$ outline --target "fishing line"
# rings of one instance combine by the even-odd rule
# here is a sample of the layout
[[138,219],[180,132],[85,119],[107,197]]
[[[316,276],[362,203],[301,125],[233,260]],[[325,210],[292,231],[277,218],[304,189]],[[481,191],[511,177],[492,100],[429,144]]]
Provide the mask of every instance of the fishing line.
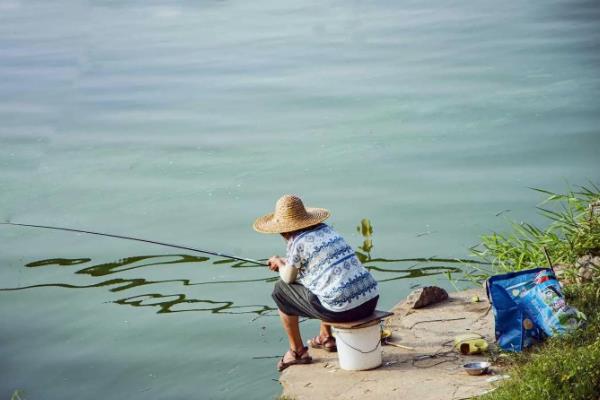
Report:
[[207,254],[219,257],[227,258],[235,260],[247,262],[258,265],[267,266],[267,264],[257,260],[229,255],[222,253],[200,249],[146,239],[113,234],[90,231],[64,227],[49,226],[6,222],[0,222],[0,225],[7,225],[25,227],[48,229],[55,230],[88,234],[136,241],[159,245],[186,250]]

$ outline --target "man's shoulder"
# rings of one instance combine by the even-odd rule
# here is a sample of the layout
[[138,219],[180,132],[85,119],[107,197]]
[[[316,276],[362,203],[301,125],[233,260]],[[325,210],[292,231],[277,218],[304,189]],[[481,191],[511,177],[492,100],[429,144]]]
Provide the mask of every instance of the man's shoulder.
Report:
[[331,228],[327,225],[322,223],[308,229],[302,231],[296,235],[293,239],[294,243],[302,240],[307,241],[305,240],[311,241],[311,238],[321,237],[331,232]]
[[339,234],[328,225],[322,224],[323,225],[315,229],[305,236],[305,240],[310,241],[315,243],[319,243],[326,242],[334,240],[338,241],[343,239]]

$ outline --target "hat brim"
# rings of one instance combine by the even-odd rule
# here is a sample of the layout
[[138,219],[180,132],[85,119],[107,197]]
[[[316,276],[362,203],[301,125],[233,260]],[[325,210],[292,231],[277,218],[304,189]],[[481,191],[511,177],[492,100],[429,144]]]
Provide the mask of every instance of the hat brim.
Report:
[[285,233],[294,231],[312,226],[322,222],[330,216],[330,212],[326,209],[320,208],[306,208],[307,216],[301,219],[291,220],[279,221],[274,218],[274,213],[267,214],[256,219],[253,225],[254,230],[260,233]]

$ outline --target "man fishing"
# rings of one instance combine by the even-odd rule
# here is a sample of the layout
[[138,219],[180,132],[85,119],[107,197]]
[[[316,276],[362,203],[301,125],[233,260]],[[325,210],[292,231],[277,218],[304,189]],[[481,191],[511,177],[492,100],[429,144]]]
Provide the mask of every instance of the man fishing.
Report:
[[299,325],[299,316],[322,320],[319,334],[308,341],[309,346],[330,351],[337,351],[335,339],[332,335],[330,325],[325,322],[347,322],[361,319],[372,314],[376,307],[379,295],[377,282],[367,269],[361,264],[351,246],[329,226],[322,222],[330,216],[329,210],[318,208],[306,208],[299,196],[285,195],[276,202],[275,211],[256,219],[253,226],[256,231],[262,233],[279,233],[287,243],[287,257],[272,256],[268,262],[269,269],[279,272],[280,278],[275,285],[272,296],[278,308],[283,327],[288,337],[290,348],[278,363],[279,372],[292,365],[312,363],[312,359],[302,341]]

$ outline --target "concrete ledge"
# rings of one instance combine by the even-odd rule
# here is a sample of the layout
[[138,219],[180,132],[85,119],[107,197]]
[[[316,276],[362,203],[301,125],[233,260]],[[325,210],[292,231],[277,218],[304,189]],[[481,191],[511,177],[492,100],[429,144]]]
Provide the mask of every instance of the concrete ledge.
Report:
[[[493,386],[486,381],[491,375],[471,376],[463,371],[462,365],[468,362],[486,360],[485,356],[464,356],[452,350],[452,342],[455,336],[467,333],[480,333],[490,344],[494,342],[493,317],[483,289],[473,289],[465,291],[452,293],[447,301],[427,308],[412,310],[400,303],[392,310],[397,314],[387,320],[386,326],[393,330],[391,341],[414,349],[410,350],[388,345],[383,347],[383,364],[380,368],[368,371],[346,371],[339,368],[337,354],[311,348],[314,364],[293,366],[284,371],[280,377],[284,396],[297,400],[312,399],[404,399],[435,400],[444,399],[459,400],[484,393]],[[479,296],[481,302],[471,303],[472,296]],[[437,353],[438,357],[429,357]]]

